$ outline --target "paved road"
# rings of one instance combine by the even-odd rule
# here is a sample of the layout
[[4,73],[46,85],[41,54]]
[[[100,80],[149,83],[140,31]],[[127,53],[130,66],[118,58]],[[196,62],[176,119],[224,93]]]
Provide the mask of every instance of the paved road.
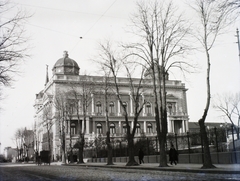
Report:
[[145,181],[155,181],[159,180],[170,181],[178,180],[191,181],[207,181],[212,180],[216,181],[218,180],[222,181],[227,180],[231,181],[240,180],[240,174],[223,174],[201,173],[177,172],[166,171],[150,170],[126,169],[116,168],[94,167],[73,166],[55,165],[47,165],[37,166],[33,164],[7,164],[5,165],[0,165],[0,181],[11,181],[15,180],[20,181],[40,181],[44,180],[49,181],[82,181],[89,180],[98,181],[102,180],[106,181],[110,180],[117,181],[138,180]]

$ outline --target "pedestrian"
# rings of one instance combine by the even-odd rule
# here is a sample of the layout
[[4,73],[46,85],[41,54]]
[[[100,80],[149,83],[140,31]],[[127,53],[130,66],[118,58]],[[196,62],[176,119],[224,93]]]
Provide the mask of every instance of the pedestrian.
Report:
[[144,159],[144,153],[142,149],[140,147],[138,155],[139,159],[139,163],[142,164],[140,163],[144,163],[143,157]]
[[177,166],[178,158],[178,153],[176,149],[175,149],[173,145],[171,145],[171,147],[169,151],[169,159],[171,166],[174,161],[175,166],[176,164]]
[[38,149],[35,153],[35,159],[37,165],[38,163],[38,155],[39,157]]

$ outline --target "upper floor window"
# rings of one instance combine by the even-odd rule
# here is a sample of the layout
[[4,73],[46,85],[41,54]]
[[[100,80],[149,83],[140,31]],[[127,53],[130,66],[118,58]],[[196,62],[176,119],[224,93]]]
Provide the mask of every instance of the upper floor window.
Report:
[[97,123],[97,134],[102,134],[102,124],[101,123]]
[[146,110],[147,114],[151,114],[151,106],[150,102],[147,102],[146,105]]
[[100,114],[101,112],[101,102],[99,100],[96,104],[97,109],[97,113]]
[[114,102],[110,102],[109,105],[110,109],[110,113],[114,113]]
[[147,125],[147,131],[148,133],[152,133],[152,125],[153,124],[149,123]]
[[116,133],[115,130],[115,125],[116,124],[112,123],[110,125],[110,132],[111,134],[115,134]]
[[71,135],[75,135],[76,133],[76,124],[72,122],[70,125],[70,131]]

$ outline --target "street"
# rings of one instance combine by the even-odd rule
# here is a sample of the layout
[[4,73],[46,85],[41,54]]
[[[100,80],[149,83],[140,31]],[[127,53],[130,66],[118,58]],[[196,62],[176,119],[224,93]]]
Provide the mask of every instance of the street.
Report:
[[43,180],[54,181],[61,181],[94,180],[98,181],[101,180],[106,181],[110,180],[117,181],[138,180],[147,181],[157,180],[172,181],[176,180],[191,181],[201,181],[218,180],[222,181],[227,180],[239,180],[239,174],[220,174],[198,173],[178,172],[150,170],[128,169],[113,168],[95,167],[72,166],[50,165],[52,166],[46,165],[37,166],[34,164],[0,164],[0,181],[10,181],[14,180],[23,181],[39,181]]

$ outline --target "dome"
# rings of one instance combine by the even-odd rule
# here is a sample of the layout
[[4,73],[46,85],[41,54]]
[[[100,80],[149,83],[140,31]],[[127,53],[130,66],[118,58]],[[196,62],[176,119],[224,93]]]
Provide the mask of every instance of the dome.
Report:
[[53,75],[56,74],[66,74],[75,75],[79,75],[79,69],[80,69],[77,63],[77,62],[72,59],[68,57],[68,52],[66,51],[64,51],[63,58],[58,59],[54,66],[52,70],[53,71]]

